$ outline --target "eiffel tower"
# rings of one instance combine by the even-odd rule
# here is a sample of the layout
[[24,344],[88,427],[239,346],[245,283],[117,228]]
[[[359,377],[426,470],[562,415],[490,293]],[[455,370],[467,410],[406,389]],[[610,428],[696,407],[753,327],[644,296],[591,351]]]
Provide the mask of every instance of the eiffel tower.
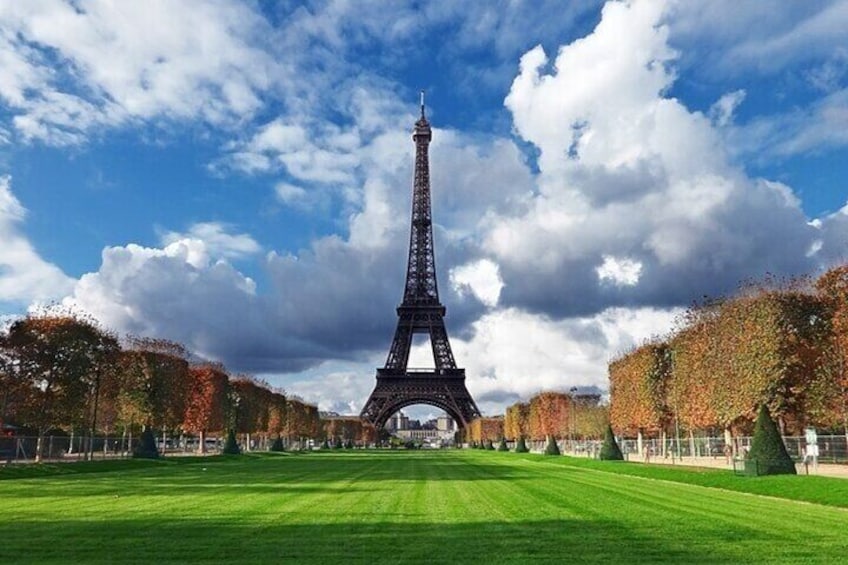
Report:
[[[436,278],[432,226],[428,147],[433,135],[424,111],[424,95],[422,90],[420,119],[415,123],[413,138],[416,149],[409,255],[403,301],[397,309],[398,323],[385,366],[377,369],[377,383],[361,413],[361,417],[381,429],[394,412],[414,404],[427,404],[444,410],[461,428],[466,428],[469,422],[481,414],[465,385],[465,370],[456,366],[444,323],[445,307],[440,303]],[[416,369],[407,367],[413,334],[429,333],[436,369]]]

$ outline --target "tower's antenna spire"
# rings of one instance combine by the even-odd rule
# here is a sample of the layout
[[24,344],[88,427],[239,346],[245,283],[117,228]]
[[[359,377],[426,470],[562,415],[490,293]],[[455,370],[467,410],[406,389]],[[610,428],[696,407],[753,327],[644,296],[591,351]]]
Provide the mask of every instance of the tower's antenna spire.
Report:
[[420,92],[420,99],[421,117],[424,118],[425,116],[425,100],[424,102],[425,91],[422,89]]

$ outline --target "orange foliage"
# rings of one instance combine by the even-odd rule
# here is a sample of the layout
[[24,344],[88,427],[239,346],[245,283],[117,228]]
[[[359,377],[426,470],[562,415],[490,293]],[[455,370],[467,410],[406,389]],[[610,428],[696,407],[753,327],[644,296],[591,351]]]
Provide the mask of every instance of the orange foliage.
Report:
[[358,417],[348,416],[326,418],[322,420],[325,437],[329,440],[338,439],[343,443],[350,441],[360,446],[364,446],[375,442],[377,438],[376,430],[373,425],[364,421]]
[[610,423],[617,432],[633,435],[640,430],[650,433],[656,432],[665,427],[671,418],[671,414],[666,402],[667,398],[666,390],[671,370],[671,359],[669,347],[664,343],[648,343],[609,364],[610,394]]
[[674,360],[669,406],[677,409],[682,423],[691,429],[717,425],[727,427],[754,420],[759,405],[767,402],[772,412],[784,421],[796,422],[796,428],[803,425],[809,389],[819,363],[828,325],[821,301],[811,294],[794,289],[779,290],[757,289],[692,314],[692,323],[671,341]]
[[467,433],[469,441],[477,442],[478,443],[491,441],[493,442],[498,441],[503,437],[504,429],[504,418],[500,417],[485,417],[477,418],[469,424]]
[[567,437],[570,432],[571,422],[570,418],[573,404],[571,397],[567,393],[553,392],[542,392],[531,398],[529,414],[529,435],[532,440],[541,440],[549,436],[556,438]]
[[294,398],[289,398],[287,401],[287,420],[285,430],[285,435],[292,440],[297,440],[303,438],[315,439],[319,437],[322,430],[322,427],[317,407]]
[[512,441],[517,440],[521,437],[528,438],[530,434],[529,425],[530,404],[519,402],[507,407],[504,421],[504,433],[506,438]]
[[817,294],[827,308],[830,318],[831,326],[819,371],[817,386],[811,393],[815,401],[810,407],[815,422],[828,427],[842,426],[848,443],[848,264],[829,269],[815,283]]
[[188,432],[195,433],[225,430],[225,415],[227,398],[228,376],[222,367],[211,365],[190,366],[189,373],[189,384],[183,428]]

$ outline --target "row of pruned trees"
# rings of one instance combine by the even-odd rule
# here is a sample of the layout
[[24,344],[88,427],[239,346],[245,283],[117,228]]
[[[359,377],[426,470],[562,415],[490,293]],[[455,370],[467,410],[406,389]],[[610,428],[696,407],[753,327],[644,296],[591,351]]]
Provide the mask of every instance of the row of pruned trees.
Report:
[[600,395],[591,395],[548,391],[536,394],[527,402],[519,402],[508,407],[504,416],[476,419],[469,424],[468,441],[478,443],[491,441],[495,442],[502,438],[513,441],[523,438],[535,441],[543,440],[547,438],[562,439],[599,439],[603,437],[607,420],[607,407],[600,404]]
[[131,434],[145,428],[198,435],[203,450],[205,433],[234,429],[237,433],[284,436],[292,439],[320,437],[321,428],[317,408],[269,387],[266,383],[246,375],[231,377],[221,364],[191,364],[185,347],[167,340],[132,337],[121,340],[90,318],[67,312],[49,311],[30,315],[14,321],[0,335],[0,421],[34,431],[38,435],[37,458],[42,453],[42,441],[48,431],[57,429],[89,435],[116,433]]
[[378,434],[376,428],[371,424],[355,416],[332,416],[323,418],[323,435],[328,444],[334,447],[350,447],[355,445],[363,447],[374,444],[378,441]]
[[749,432],[760,406],[766,405],[784,433],[800,433],[809,425],[844,431],[848,440],[848,265],[829,270],[817,280],[778,285],[771,282],[747,288],[736,296],[691,308],[684,317],[678,330],[667,338],[646,343],[613,360],[609,366],[611,423],[618,433],[632,436],[659,435],[681,428],[691,434],[724,430],[727,436]]

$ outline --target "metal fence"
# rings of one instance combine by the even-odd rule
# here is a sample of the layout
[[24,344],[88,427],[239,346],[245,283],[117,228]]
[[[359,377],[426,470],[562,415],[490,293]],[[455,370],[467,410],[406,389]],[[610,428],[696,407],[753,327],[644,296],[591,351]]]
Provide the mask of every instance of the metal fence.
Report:
[[[729,444],[724,437],[683,437],[679,439],[673,437],[663,440],[655,438],[644,438],[641,443],[641,451],[637,439],[624,438],[618,439],[618,443],[626,459],[647,461],[658,458],[725,458],[729,463],[733,457],[743,456],[750,449],[752,437],[748,436],[733,437]],[[843,435],[819,435],[817,439],[818,451],[818,463],[848,463],[848,438]],[[603,442],[599,440],[582,441],[565,439],[557,441],[560,451],[565,454],[595,458],[599,455]],[[797,461],[803,461],[806,453],[806,440],[804,436],[784,436],[784,442],[791,457]],[[527,442],[528,449],[535,452],[545,451],[545,441]],[[514,442],[510,442],[510,449],[514,448]]]
[[[92,439],[84,436],[54,435],[44,435],[41,448],[41,460],[47,462],[94,460],[130,458],[139,441],[139,435],[96,436]],[[213,455],[221,453],[225,440],[224,436],[207,436],[204,441],[205,449],[201,450],[199,438],[191,436],[160,436],[156,440],[159,454],[177,456],[200,455]],[[39,439],[35,436],[16,436],[0,436],[0,465],[13,463],[35,462]],[[266,435],[237,434],[237,440],[242,451],[267,451],[274,440]],[[311,448],[313,441],[291,441],[283,438],[285,450]]]
[[[89,459],[114,459],[131,457],[133,450],[139,442],[138,436],[98,436],[92,439],[87,437],[58,435],[50,435],[43,438],[41,449],[41,460],[46,461],[77,461]],[[38,446],[38,438],[34,436],[0,436],[0,464],[7,463],[35,461]],[[182,455],[196,454],[200,452],[200,446],[197,438],[159,438],[156,443],[161,454]],[[213,454],[219,453],[223,444],[223,438],[207,438],[205,444],[207,453]]]

